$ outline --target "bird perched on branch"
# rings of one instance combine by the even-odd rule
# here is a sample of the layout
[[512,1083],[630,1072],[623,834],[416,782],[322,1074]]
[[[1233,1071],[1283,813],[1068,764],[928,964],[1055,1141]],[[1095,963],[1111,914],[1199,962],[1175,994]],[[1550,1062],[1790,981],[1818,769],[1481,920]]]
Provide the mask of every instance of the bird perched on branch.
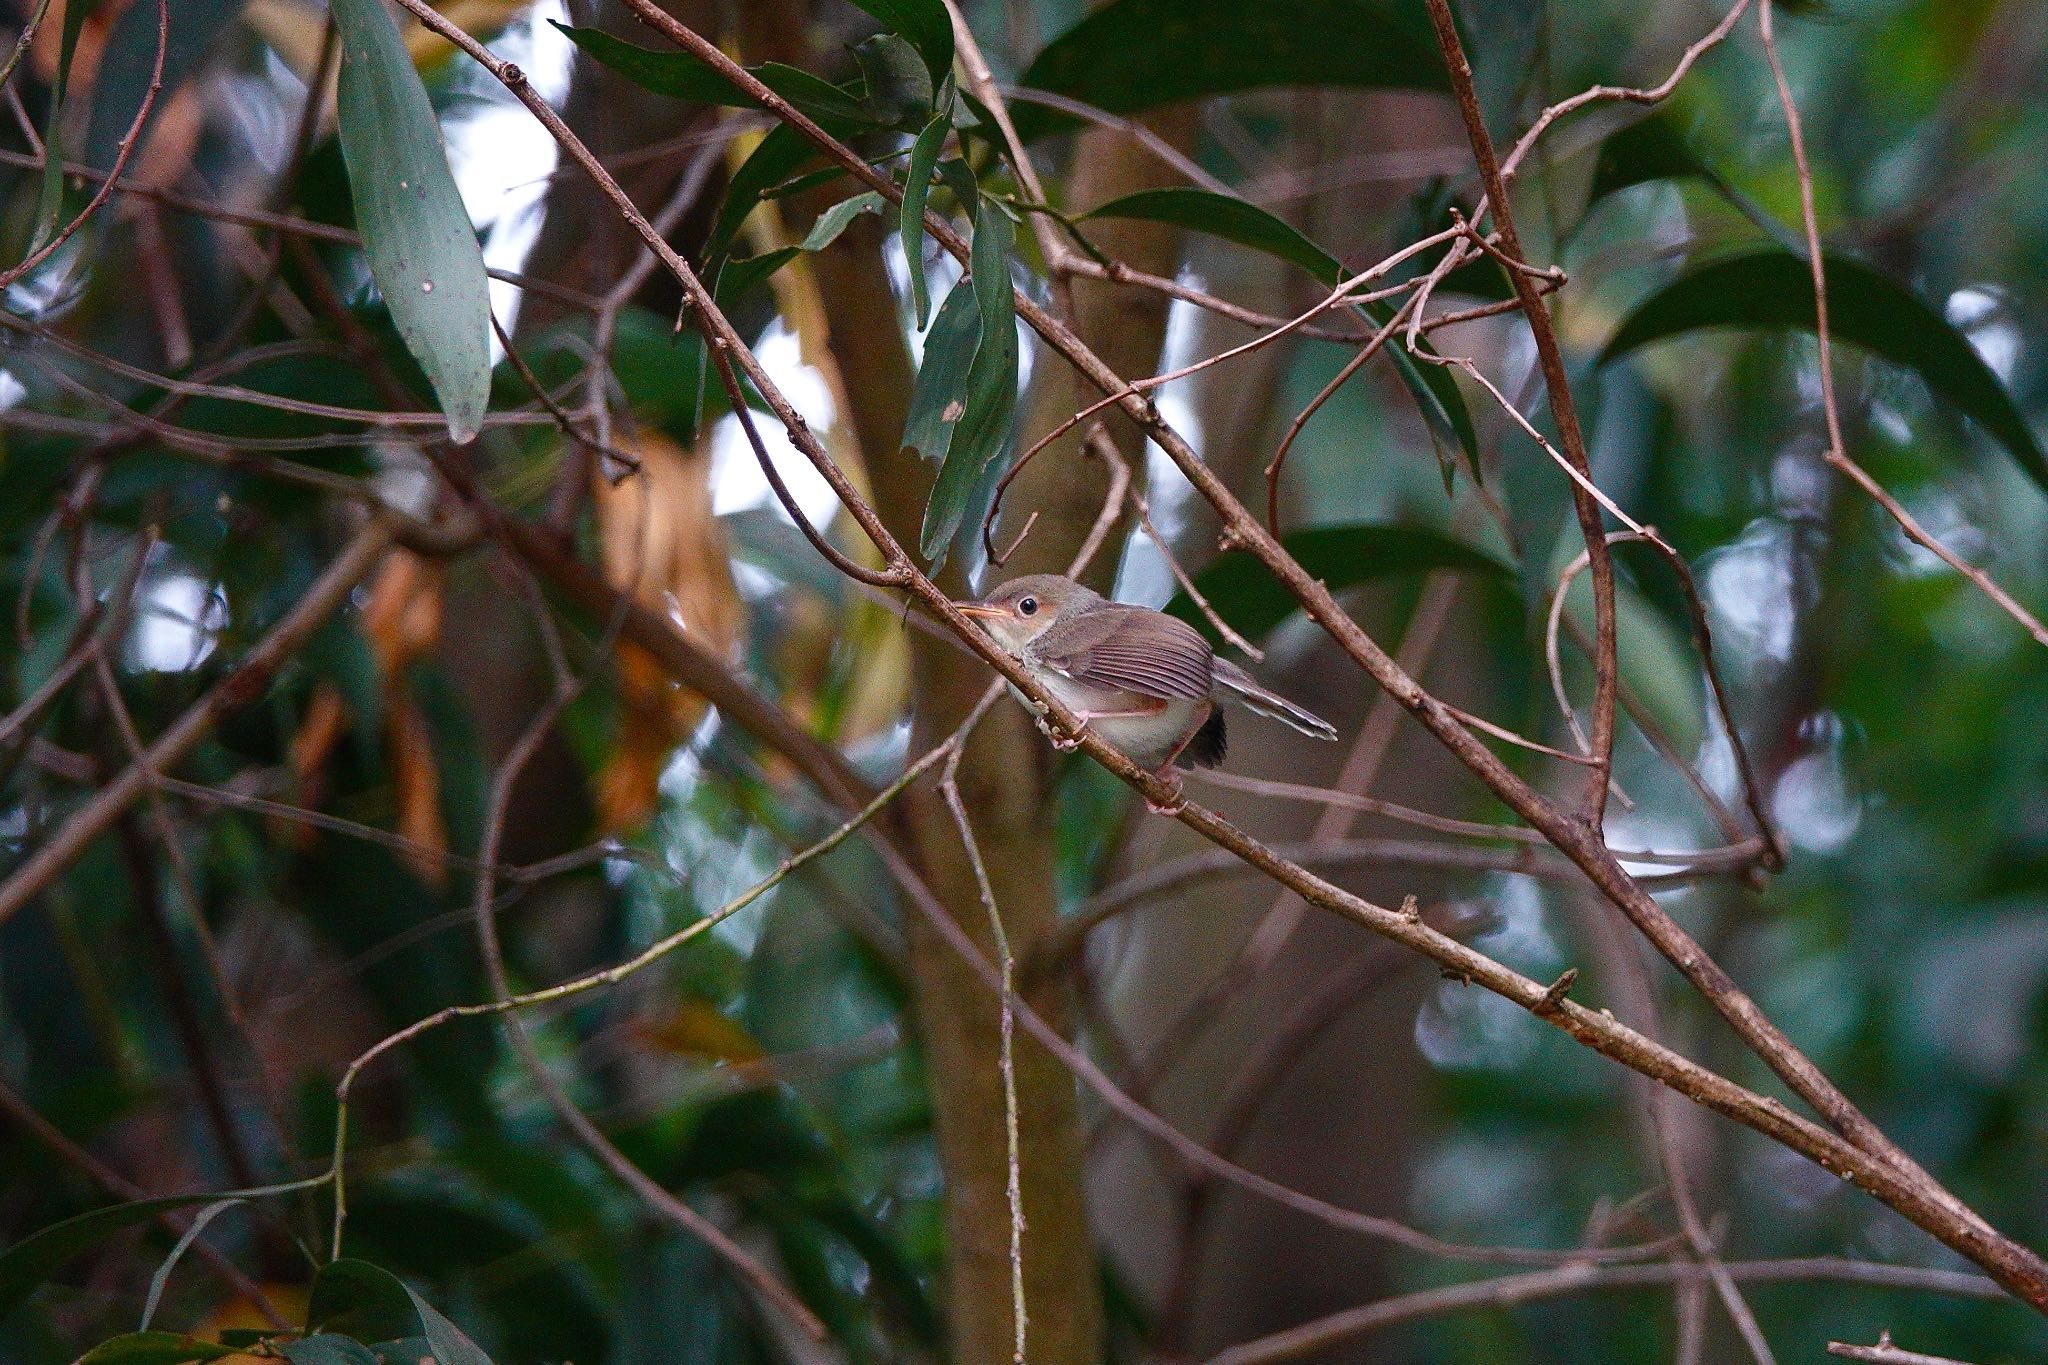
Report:
[[[1223,702],[1233,702],[1318,739],[1336,740],[1332,725],[1259,684],[1233,662],[1217,657],[1205,636],[1179,619],[1149,608],[1110,601],[1085,586],[1059,575],[1039,574],[1012,579],[978,601],[960,604],[959,611],[977,620],[997,645],[1101,737],[1169,782],[1176,762],[1212,767],[1222,761],[1227,746]],[[1052,737],[1058,747],[1072,747],[1075,741]]]

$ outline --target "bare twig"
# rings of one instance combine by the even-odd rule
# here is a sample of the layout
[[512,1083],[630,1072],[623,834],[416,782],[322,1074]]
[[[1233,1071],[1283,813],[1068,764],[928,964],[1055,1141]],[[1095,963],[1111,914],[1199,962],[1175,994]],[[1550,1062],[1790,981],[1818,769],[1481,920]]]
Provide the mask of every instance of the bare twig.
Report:
[[1876,1345],[1867,1346],[1831,1341],[1827,1347],[1829,1354],[1839,1357],[1879,1365],[1969,1365],[1969,1363],[1952,1357],[1933,1355],[1905,1349],[1894,1344],[1889,1330],[1883,1330]]
[[1813,178],[1805,144],[1802,123],[1776,44],[1772,0],[1759,0],[1759,32],[1787,126],[1799,187],[1803,229],[1813,285],[1820,388],[1828,439],[1824,460],[1855,483],[1897,522],[1908,537],[1968,579],[2042,645],[2048,645],[2048,627],[1980,569],[1962,559],[1928,531],[1846,451],[1834,380],[1825,259],[1820,239]]

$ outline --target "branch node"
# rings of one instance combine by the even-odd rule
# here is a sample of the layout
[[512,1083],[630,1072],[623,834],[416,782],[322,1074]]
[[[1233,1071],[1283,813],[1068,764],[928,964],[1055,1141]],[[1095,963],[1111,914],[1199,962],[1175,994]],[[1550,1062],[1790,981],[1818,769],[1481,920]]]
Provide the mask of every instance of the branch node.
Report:
[[1532,1009],[1532,1013],[1539,1017],[1547,1017],[1557,1012],[1578,978],[1579,972],[1575,966],[1565,970],[1548,988]]

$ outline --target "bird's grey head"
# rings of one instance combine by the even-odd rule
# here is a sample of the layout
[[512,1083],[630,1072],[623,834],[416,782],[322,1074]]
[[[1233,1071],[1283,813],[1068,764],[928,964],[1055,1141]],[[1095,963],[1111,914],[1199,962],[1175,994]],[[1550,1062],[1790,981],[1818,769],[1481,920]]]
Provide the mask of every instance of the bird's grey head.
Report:
[[1015,655],[1064,616],[1102,603],[1103,599],[1093,591],[1063,576],[1048,574],[1025,575],[1002,584],[977,601],[960,604],[961,613],[976,619],[1005,651]]

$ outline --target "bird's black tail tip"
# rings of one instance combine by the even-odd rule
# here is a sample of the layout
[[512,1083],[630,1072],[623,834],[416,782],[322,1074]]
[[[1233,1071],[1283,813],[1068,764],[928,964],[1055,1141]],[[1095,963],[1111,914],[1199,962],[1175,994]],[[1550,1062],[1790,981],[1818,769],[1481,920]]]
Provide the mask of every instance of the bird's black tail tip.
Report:
[[1192,767],[1213,767],[1222,763],[1227,753],[1227,738],[1225,716],[1220,707],[1215,709],[1183,751],[1182,760]]

